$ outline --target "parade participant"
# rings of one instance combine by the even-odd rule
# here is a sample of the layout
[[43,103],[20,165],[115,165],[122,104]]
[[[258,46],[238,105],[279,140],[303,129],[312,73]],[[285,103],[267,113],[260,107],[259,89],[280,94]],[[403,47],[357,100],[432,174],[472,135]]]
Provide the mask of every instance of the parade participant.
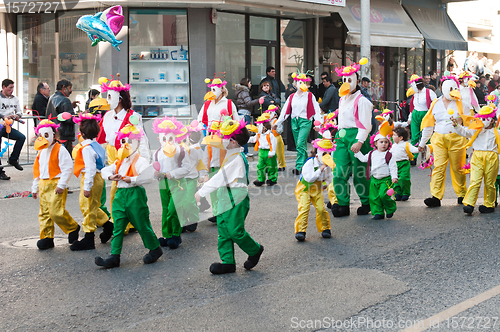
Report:
[[[295,222],[295,238],[300,242],[305,240],[311,203],[316,208],[316,225],[323,238],[331,238],[331,224],[329,215],[325,208],[323,190],[332,182],[332,170],[335,166],[331,157],[331,153],[335,150],[335,146],[330,139],[324,138],[313,140],[313,147],[310,158],[307,159],[304,165],[300,179],[297,184],[295,190],[295,194],[298,204],[298,215]],[[322,184],[326,181],[326,187]]]
[[476,86],[476,84],[471,73],[467,71],[463,71],[459,76],[461,100],[463,106],[464,112],[469,113],[472,115],[480,109],[478,100],[476,94],[474,93],[474,89]]
[[[269,186],[274,186],[277,182],[278,175],[277,168],[277,161],[276,154],[277,140],[271,129],[270,118],[270,113],[265,113],[256,120],[258,131],[257,135],[251,137],[248,141],[250,143],[255,143],[255,151],[258,151],[259,158],[257,166],[257,179],[253,183],[257,186],[261,186],[265,183]],[[266,174],[268,179],[266,180]]]
[[455,118],[451,119],[456,132],[459,135],[470,139],[466,147],[472,147],[473,151],[472,157],[470,163],[470,183],[463,201],[463,207],[464,213],[472,214],[475,204],[477,200],[481,184],[484,178],[484,204],[479,206],[480,213],[493,213],[495,208],[496,194],[495,185],[499,167],[498,154],[500,151],[500,137],[496,123],[496,107],[491,104],[488,106],[483,106],[475,116],[475,121],[471,121],[468,130],[459,124]]
[[153,130],[158,136],[161,146],[154,154],[154,164],[158,163],[156,167],[155,176],[159,181],[159,185],[162,208],[162,233],[163,237],[159,238],[160,245],[164,247],[167,246],[171,249],[177,249],[182,242],[181,236],[182,228],[180,223],[179,216],[182,212],[184,201],[184,195],[182,192],[187,188],[186,181],[184,177],[190,173],[191,169],[189,158],[184,148],[179,144],[182,139],[184,125],[174,117],[170,118],[165,116],[164,118],[156,118],[153,123]]
[[228,118],[221,126],[222,143],[227,152],[227,156],[221,164],[221,168],[195,195],[197,201],[212,192],[217,190],[219,215],[217,219],[218,237],[218,250],[222,263],[213,263],[210,267],[210,273],[217,274],[233,273],[236,269],[234,254],[234,244],[236,243],[243,251],[249,255],[244,265],[245,270],[250,270],[257,265],[264,248],[252,239],[245,229],[245,220],[250,207],[250,201],[248,193],[248,178],[249,166],[245,156],[241,151],[241,147],[247,143],[250,135],[244,121],[235,121]]
[[[420,142],[421,135],[421,124],[422,120],[427,113],[432,103],[437,97],[434,91],[424,86],[423,78],[413,74],[408,82],[410,86],[405,95],[408,97],[412,96],[410,103],[410,115],[408,121],[410,123],[411,135],[411,144],[414,146]],[[410,164],[415,165],[418,157],[418,152]]]
[[[149,216],[146,191],[142,185],[151,181],[153,177],[153,168],[149,166],[149,161],[138,153],[141,139],[145,136],[142,129],[131,124],[127,124],[117,133],[116,137],[120,142],[120,147],[116,154],[116,159],[113,164],[102,169],[101,173],[104,178],[117,182],[117,187],[112,212],[114,222],[113,237],[111,241],[111,255],[107,258],[95,257],[95,265],[110,268],[119,267],[125,229],[130,222],[139,233],[144,245],[149,251],[143,258],[143,263],[148,264],[156,262],[163,253],[158,240],[152,228]],[[131,122],[139,123],[139,119],[132,117]]]
[[340,100],[339,105],[338,122],[337,120],[339,130],[336,134],[336,148],[332,156],[336,166],[333,172],[333,184],[334,190],[337,196],[338,204],[332,204],[332,212],[335,217],[341,217],[350,215],[350,186],[349,179],[352,173],[354,186],[362,205],[357,210],[357,215],[366,215],[370,212],[369,195],[370,182],[365,176],[367,164],[360,161],[353,155],[358,152],[367,153],[370,151],[370,141],[368,138],[372,128],[373,104],[366,98],[362,95],[359,85],[358,72],[360,69],[361,64],[365,64],[367,60],[364,57],[359,64],[354,64],[336,69],[337,75],[341,76],[343,83],[339,91]]
[[[278,172],[285,171],[286,167],[285,157],[284,150],[284,142],[281,134],[283,131],[283,125],[281,124],[278,126],[276,126],[276,130],[272,130],[273,133],[277,140],[276,153],[277,158],[278,162]],[[280,111],[278,107],[274,105],[270,105],[265,112],[270,114],[270,120],[271,126],[276,125],[280,114]]]
[[34,177],[32,189],[32,195],[34,199],[40,198],[40,209],[39,213],[40,233],[40,239],[37,243],[37,247],[41,250],[49,249],[54,247],[54,223],[58,225],[64,233],[68,234],[68,242],[71,244],[78,240],[78,234],[80,227],[65,208],[67,196],[67,184],[72,174],[73,168],[73,162],[69,153],[56,139],[56,135],[59,125],[49,120],[42,120],[35,129],[37,137],[35,141],[35,149],[39,151],[35,160],[33,167],[33,171]]
[[371,177],[370,182],[370,186],[369,197],[370,207],[374,220],[379,220],[384,219],[384,210],[387,218],[391,218],[395,212],[397,207],[395,202],[389,194],[389,190],[393,183],[398,183],[398,171],[395,159],[389,150],[390,146],[390,138],[380,133],[375,136],[374,142],[375,146],[375,150],[371,151],[367,154],[358,151],[355,155],[360,161],[368,163],[368,168],[366,174],[366,178]]
[[289,98],[286,100],[285,104],[276,124],[271,128],[275,130],[286,120],[288,116],[291,116],[291,122],[293,137],[297,151],[296,163],[295,167],[292,171],[293,174],[298,175],[301,173],[302,167],[307,157],[307,140],[313,123],[312,118],[321,123],[323,122],[319,105],[312,93],[308,91],[306,83],[311,80],[305,74],[300,72],[292,74],[297,92],[291,94]]
[[410,161],[415,159],[414,153],[418,152],[418,148],[412,145],[408,141],[408,133],[406,129],[400,126],[396,126],[393,131],[393,144],[390,150],[391,153],[396,162],[398,170],[398,181],[394,186],[395,197],[396,201],[407,201],[411,194],[411,182]]
[[422,153],[427,142],[430,138],[433,149],[434,161],[434,168],[431,176],[430,189],[432,197],[425,199],[424,202],[428,207],[436,207],[441,206],[441,201],[444,195],[445,188],[446,170],[448,163],[450,164],[452,184],[455,192],[458,198],[457,203],[461,205],[467,190],[465,174],[462,172],[462,168],[465,164],[466,154],[466,139],[455,133],[450,117],[460,117],[465,125],[469,125],[470,117],[464,116],[462,104],[460,100],[459,83],[455,76],[444,76],[441,81],[443,96],[433,101],[429,110],[423,119],[421,124],[422,134],[419,145],[419,151]]
[[89,113],[81,113],[78,117],[74,117],[73,121],[80,124],[80,132],[83,139],[78,150],[75,146],[73,150],[75,162],[73,174],[78,178],[82,172],[80,187],[79,203],[84,219],[82,223],[82,228],[85,234],[82,240],[74,242],[69,248],[74,251],[95,249],[94,233],[99,225],[104,228],[103,237],[109,239],[112,235],[113,226],[105,212],[100,209],[103,186],[104,182],[100,173],[105,164],[105,152],[101,145],[95,140],[99,133],[100,128],[98,123],[101,119],[101,115],[95,116]]

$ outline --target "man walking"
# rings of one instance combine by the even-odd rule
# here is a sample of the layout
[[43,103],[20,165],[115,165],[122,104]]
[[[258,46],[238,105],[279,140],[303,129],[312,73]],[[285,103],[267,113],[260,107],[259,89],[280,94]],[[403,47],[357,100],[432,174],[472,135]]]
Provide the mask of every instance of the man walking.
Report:
[[[14,81],[8,79],[2,80],[2,89],[0,95],[0,119],[7,120],[20,120],[22,113],[18,98],[13,95],[14,85]],[[15,140],[16,142],[7,163],[22,171],[23,169],[19,163],[19,157],[26,138],[22,133],[8,125],[4,125],[0,132],[0,147],[1,145],[1,138],[4,137],[10,140]],[[2,167],[0,167],[0,180],[9,180],[10,178],[5,173]]]
[[[40,82],[37,87],[37,93],[35,96],[31,109],[35,111],[33,115],[35,116],[39,116],[41,118],[45,117],[48,100],[50,96],[50,88],[48,84],[44,82]],[[38,123],[38,119],[35,119],[35,125],[39,124]]]

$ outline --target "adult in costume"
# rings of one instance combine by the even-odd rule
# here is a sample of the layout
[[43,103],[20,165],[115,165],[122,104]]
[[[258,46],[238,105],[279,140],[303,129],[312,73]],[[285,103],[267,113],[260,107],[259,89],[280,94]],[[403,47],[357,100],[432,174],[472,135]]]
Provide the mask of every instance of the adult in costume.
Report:
[[291,116],[291,123],[293,136],[297,151],[296,163],[295,167],[292,171],[293,174],[300,175],[303,165],[307,158],[307,139],[313,123],[312,118],[322,124],[323,120],[318,102],[312,93],[308,91],[306,83],[311,80],[303,73],[292,73],[297,92],[291,94],[285,103],[282,111],[278,120],[272,128],[274,131],[286,120],[288,116]]
[[480,107],[479,106],[479,102],[475,93],[474,94],[474,89],[476,86],[475,80],[472,80],[473,76],[470,72],[464,70],[459,76],[461,100],[463,105],[464,113],[468,114],[470,110],[470,115],[474,115],[474,113],[479,111]]
[[360,151],[364,154],[368,153],[371,149],[368,137],[372,128],[372,113],[373,105],[361,92],[359,85],[358,73],[361,63],[366,63],[364,57],[359,64],[354,64],[340,68],[336,68],[337,75],[341,76],[343,83],[339,91],[340,100],[339,104],[338,123],[338,131],[335,137],[337,146],[333,154],[333,159],[337,166],[333,170],[333,185],[338,204],[332,204],[332,212],[335,217],[349,216],[350,212],[350,186],[349,179],[352,173],[354,186],[362,205],[357,210],[357,215],[365,215],[370,212],[369,197],[369,192],[370,182],[366,177],[366,162],[362,162],[355,158],[354,154]]
[[[420,142],[421,134],[421,129],[420,129],[422,120],[427,113],[433,100],[437,98],[435,92],[428,88],[424,88],[424,83],[422,78],[414,74],[411,77],[409,81],[410,87],[407,91],[406,95],[408,97],[412,96],[410,103],[410,114],[409,118],[411,133],[411,144],[415,146],[416,144]],[[415,165],[418,157],[418,152],[410,164]]]
[[430,189],[432,197],[425,199],[424,202],[428,207],[436,207],[441,206],[441,201],[444,195],[445,188],[446,170],[449,162],[451,169],[451,177],[454,190],[458,198],[458,204],[462,204],[462,202],[467,190],[466,183],[466,176],[461,168],[465,165],[466,153],[466,138],[455,133],[450,117],[460,117],[465,125],[468,125],[470,121],[470,116],[464,116],[459,87],[459,83],[456,77],[452,76],[446,76],[442,78],[442,88],[443,96],[433,101],[429,110],[423,119],[421,124],[422,136],[419,145],[419,150],[421,153],[430,138],[434,156],[434,167],[431,177]]

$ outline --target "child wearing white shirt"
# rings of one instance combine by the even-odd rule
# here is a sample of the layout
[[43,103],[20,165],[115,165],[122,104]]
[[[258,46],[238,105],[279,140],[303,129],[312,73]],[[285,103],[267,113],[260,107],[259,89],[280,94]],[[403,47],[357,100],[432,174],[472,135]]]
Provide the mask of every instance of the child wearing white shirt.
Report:
[[389,189],[392,187],[392,183],[398,183],[398,171],[396,162],[389,150],[389,138],[377,133],[374,142],[376,149],[365,155],[359,152],[354,155],[362,162],[367,162],[367,178],[370,178],[370,184],[369,199],[371,212],[374,220],[379,220],[384,219],[384,210],[388,219],[392,217],[397,208],[394,200],[388,194]]
[[[265,121],[263,115],[257,119],[258,127],[258,134],[249,139],[249,143],[255,143],[255,150],[258,151],[259,159],[257,167],[257,180],[253,182],[256,186],[261,186],[265,183],[269,186],[274,186],[277,182],[278,174],[276,153],[277,145],[277,140],[272,132],[270,123],[268,117]],[[266,174],[268,179],[266,180]]]
[[393,129],[393,144],[390,150],[392,157],[396,162],[398,170],[398,182],[394,186],[395,195],[396,201],[407,201],[411,194],[411,184],[410,161],[414,160],[414,153],[418,153],[418,148],[412,145],[408,141],[408,133],[405,128],[398,126]]

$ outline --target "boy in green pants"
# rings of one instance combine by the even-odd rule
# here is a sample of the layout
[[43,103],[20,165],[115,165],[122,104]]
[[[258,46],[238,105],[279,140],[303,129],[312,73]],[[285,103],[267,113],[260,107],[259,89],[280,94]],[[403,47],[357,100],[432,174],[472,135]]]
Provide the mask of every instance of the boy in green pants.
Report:
[[[278,174],[276,150],[277,148],[277,140],[271,130],[270,117],[269,113],[265,113],[256,120],[258,130],[258,134],[250,138],[248,142],[251,143],[255,143],[255,150],[258,151],[259,157],[257,168],[257,180],[253,182],[256,186],[261,186],[265,183],[269,186],[274,186],[277,182]],[[268,179],[266,180],[266,174]]]
[[244,269],[249,270],[256,266],[264,249],[262,245],[258,244],[245,230],[245,220],[250,207],[250,202],[248,192],[248,163],[240,147],[247,143],[250,136],[243,120],[239,122],[228,118],[221,126],[222,142],[227,153],[221,164],[221,169],[194,195],[197,201],[217,190],[218,202],[218,214],[217,218],[218,236],[218,250],[222,263],[213,263],[210,267],[210,273],[215,274],[235,273],[236,268],[234,254],[234,244],[236,243],[243,251],[249,255],[247,260],[244,264]]
[[392,158],[396,160],[398,171],[398,181],[394,186],[395,195],[396,201],[407,201],[411,194],[411,186],[410,161],[414,159],[414,154],[418,153],[418,148],[412,145],[408,141],[408,133],[405,128],[399,126],[393,129],[393,144],[390,150],[392,154]]

